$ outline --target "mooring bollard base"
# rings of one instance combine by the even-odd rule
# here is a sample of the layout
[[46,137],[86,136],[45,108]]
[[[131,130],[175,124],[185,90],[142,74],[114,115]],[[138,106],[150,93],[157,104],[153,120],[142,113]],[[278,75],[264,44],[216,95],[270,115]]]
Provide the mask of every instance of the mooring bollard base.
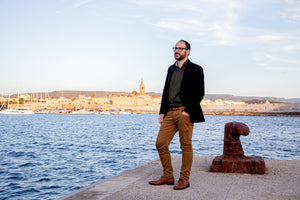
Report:
[[224,156],[218,156],[213,159],[213,161],[210,170],[210,172],[214,172],[233,173],[241,173],[260,174],[264,174],[265,172],[265,163],[263,158],[261,157],[250,157],[242,156],[244,157]]

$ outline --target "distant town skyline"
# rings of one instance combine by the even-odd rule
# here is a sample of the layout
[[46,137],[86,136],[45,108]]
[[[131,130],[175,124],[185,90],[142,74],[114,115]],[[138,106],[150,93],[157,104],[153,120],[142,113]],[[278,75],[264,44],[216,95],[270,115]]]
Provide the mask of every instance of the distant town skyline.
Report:
[[[92,96],[99,97],[111,96],[112,95],[119,96],[123,94],[132,93],[137,92],[135,93],[139,94],[139,90],[127,91],[100,91],[78,90],[55,90],[57,91],[41,92],[18,93],[14,94],[6,95],[2,96],[6,98],[9,97],[15,97],[13,98],[19,97],[23,95],[31,95],[32,98],[42,98],[40,99],[52,97],[55,98],[63,97],[70,98],[78,98],[79,96],[94,97]],[[240,96],[232,94],[205,94],[204,99],[208,99],[214,101],[219,99],[222,100],[244,101],[259,100],[266,101],[266,100],[270,101],[279,102],[296,103],[300,103],[300,98],[289,98],[283,97],[261,96]],[[146,91],[145,94],[149,94],[152,96],[161,96],[161,93],[154,92],[150,91]],[[2,95],[1,93],[0,96]]]
[[82,0],[22,1],[12,0],[10,1],[0,1],[0,51],[1,55],[0,64],[1,77],[0,82],[0,94],[10,94],[67,90],[111,91],[130,92],[139,87],[142,78],[146,86],[146,92],[152,92],[161,93],[168,67],[175,62],[172,48],[178,40],[185,39],[191,43],[191,51],[190,60],[204,67],[206,94],[231,94],[237,96],[253,96],[287,98],[300,98],[300,1],[294,0],[255,0],[251,1],[225,0],[212,1],[206,0],[189,0],[185,1],[175,0],[158,1],[148,0],[120,0],[114,1]]

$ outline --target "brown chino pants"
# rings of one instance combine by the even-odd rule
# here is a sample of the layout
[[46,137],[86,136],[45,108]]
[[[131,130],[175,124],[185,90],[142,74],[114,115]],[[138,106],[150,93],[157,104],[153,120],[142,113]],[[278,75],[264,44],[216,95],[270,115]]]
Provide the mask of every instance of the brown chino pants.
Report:
[[180,145],[182,152],[182,162],[180,176],[182,178],[189,180],[190,173],[193,159],[192,137],[193,129],[193,124],[190,120],[189,116],[182,114],[183,110],[177,110],[175,111],[168,111],[165,116],[159,131],[156,142],[156,147],[158,151],[163,168],[163,176],[168,179],[173,178],[173,171],[170,152],[168,147],[177,131],[179,131]]

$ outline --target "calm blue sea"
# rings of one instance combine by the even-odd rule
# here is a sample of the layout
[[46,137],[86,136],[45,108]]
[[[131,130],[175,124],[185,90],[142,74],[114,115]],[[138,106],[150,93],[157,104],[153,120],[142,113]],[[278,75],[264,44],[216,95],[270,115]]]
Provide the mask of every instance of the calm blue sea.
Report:
[[[126,170],[158,158],[155,146],[156,135],[159,129],[158,115],[146,115],[0,115],[0,200],[8,199],[12,200],[27,199],[55,199],[78,189]],[[194,152],[195,156],[217,156],[222,154],[224,127],[225,123],[233,121],[243,122],[249,126],[251,133],[247,136],[240,136],[246,156],[261,156],[267,159],[291,159],[300,160],[300,117],[237,116],[206,116],[206,123],[195,123],[193,139]],[[180,154],[178,133],[169,147],[173,154]]]

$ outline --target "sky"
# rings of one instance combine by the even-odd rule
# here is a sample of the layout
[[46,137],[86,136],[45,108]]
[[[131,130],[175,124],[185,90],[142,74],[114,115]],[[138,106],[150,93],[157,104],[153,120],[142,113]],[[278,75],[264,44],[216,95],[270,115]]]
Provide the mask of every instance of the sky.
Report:
[[145,0],[0,0],[0,94],[9,94],[66,90],[113,91],[127,92],[138,91],[140,82],[144,81],[146,92],[162,92],[168,67],[175,63],[174,54],[172,50],[178,40],[184,39],[191,43],[191,52],[189,59],[193,62],[203,67],[205,76],[205,86],[206,94],[229,94],[237,96],[248,96],[300,98],[300,0]]

